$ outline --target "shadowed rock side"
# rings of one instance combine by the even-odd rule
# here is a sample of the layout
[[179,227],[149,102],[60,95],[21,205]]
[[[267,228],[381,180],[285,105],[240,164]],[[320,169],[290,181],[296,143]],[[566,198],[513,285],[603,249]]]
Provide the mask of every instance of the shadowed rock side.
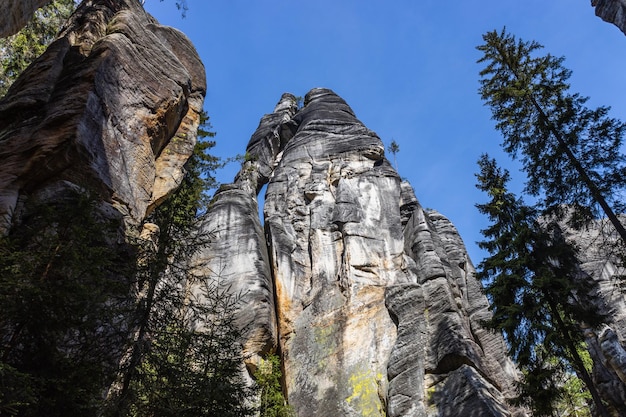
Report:
[[591,4],[595,9],[595,14],[606,22],[612,23],[619,28],[622,32],[626,34],[626,0],[591,0]]
[[[34,258],[45,256],[38,241],[48,236],[61,236],[59,245],[73,246],[75,237],[80,242],[102,242],[107,248],[96,246],[98,253],[106,253],[98,271],[109,280],[100,291],[90,290],[96,304],[109,297],[114,310],[106,308],[107,314],[121,307],[129,314],[100,317],[95,329],[95,317],[86,317],[84,322],[62,323],[67,332],[49,345],[68,350],[68,360],[76,358],[84,364],[102,363],[104,370],[94,366],[94,379],[102,382],[103,394],[118,371],[132,332],[136,280],[128,274],[135,261],[142,263],[145,259],[137,259],[137,250],[129,242],[143,241],[145,247],[156,245],[156,226],[148,224],[141,233],[138,229],[148,212],[178,186],[183,176],[183,165],[192,153],[206,86],[204,68],[190,41],[179,31],[161,25],[146,13],[138,0],[84,0],[66,24],[61,34],[40,57],[23,72],[0,102],[0,234],[14,233],[19,243],[29,229],[41,232],[32,246],[28,240],[20,250],[35,248]],[[92,215],[99,228],[85,227],[84,232],[104,234],[92,237],[66,230],[55,221],[44,224],[48,207],[64,208],[76,203],[84,193],[95,200]],[[61,277],[93,285],[91,276],[84,276],[83,267],[70,258],[68,267],[57,267],[55,278]],[[77,305],[67,307],[73,311],[95,311],[80,310],[73,294],[66,297]],[[82,349],[84,334],[90,337],[89,349]],[[54,209],[54,215],[64,221],[67,213]]]
[[[384,146],[376,134],[365,127],[341,98],[328,89],[314,89],[306,95],[304,107],[296,112],[294,96],[284,94],[273,113],[263,117],[248,146],[246,160],[235,181],[219,191],[207,217],[217,241],[204,256],[216,259],[212,270],[230,271],[227,282],[250,291],[244,294],[244,307],[261,300],[254,314],[243,315],[243,322],[267,340],[247,352],[260,355],[271,343],[272,334],[276,334],[283,363],[285,391],[298,416],[449,416],[468,415],[507,416],[515,414],[504,403],[517,373],[506,356],[502,338],[481,328],[479,322],[489,316],[487,305],[462,242],[453,226],[440,214],[423,211],[409,184],[402,181],[384,156]],[[268,181],[264,212],[269,265],[259,245],[262,240],[252,216],[256,214],[256,193]],[[238,246],[216,243],[223,239]],[[243,264],[256,265],[257,275],[252,268]],[[270,274],[274,287],[267,285]],[[275,323],[268,315],[276,314]]]
[[150,210],[181,182],[183,165],[193,150],[199,118],[206,87],[204,68],[193,46],[180,31],[160,25],[144,11],[138,0],[87,0],[80,5],[57,40],[18,78],[0,104],[0,195],[0,230],[5,233],[10,227],[14,215],[29,196],[54,184],[68,181],[97,192],[124,214],[128,222],[138,224]]
[[3,0],[2,5],[3,11],[0,15],[0,37],[6,37],[16,33],[25,26],[32,17],[34,13],[38,8],[42,7],[51,2],[51,0]]
[[586,328],[585,335],[590,354],[593,360],[593,377],[600,394],[617,415],[626,415],[626,281],[626,269],[619,267],[621,262],[615,249],[620,247],[619,238],[607,219],[594,221],[582,230],[575,230],[562,223],[564,235],[579,248],[579,255],[581,259],[581,268],[594,283],[597,293],[592,295],[601,313],[609,317],[608,323],[596,332]]
[[[475,271],[468,257],[463,243],[454,226],[442,215],[433,211],[426,212],[418,204],[405,228],[405,250],[415,262],[418,282],[405,289],[417,294],[408,308],[402,303],[397,304],[398,295],[402,302],[406,297],[402,287],[389,289],[387,303],[398,317],[400,327],[411,322],[416,331],[408,332],[409,340],[419,333],[422,347],[420,369],[415,362],[407,370],[409,374],[423,375],[422,390],[412,394],[414,405],[408,399],[411,395],[410,384],[402,380],[411,378],[401,374],[397,375],[401,380],[397,382],[399,412],[395,415],[390,406],[390,415],[474,416],[493,416],[516,415],[506,406],[506,398],[512,396],[516,370],[506,355],[506,347],[501,337],[483,328],[479,323],[489,318],[488,304],[474,275]],[[412,412],[403,411],[407,407],[418,411]],[[406,361],[406,355],[398,355],[400,359]],[[390,385],[396,386],[393,378]],[[390,394],[390,405],[394,399]],[[426,397],[419,398],[417,393]]]

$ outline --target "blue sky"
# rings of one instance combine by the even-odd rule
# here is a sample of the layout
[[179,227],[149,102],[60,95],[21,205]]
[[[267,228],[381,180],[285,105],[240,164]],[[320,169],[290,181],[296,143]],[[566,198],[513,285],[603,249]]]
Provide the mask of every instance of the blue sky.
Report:
[[[626,37],[614,26],[596,17],[589,0],[396,0],[323,0],[305,1],[283,0],[187,0],[189,9],[184,19],[176,8],[174,0],[146,0],[145,8],[162,23],[179,28],[192,40],[206,66],[208,89],[205,106],[217,135],[215,153],[226,158],[243,152],[262,115],[270,112],[284,91],[302,96],[313,87],[329,87],[346,100],[363,123],[378,134],[386,146],[393,138],[400,146],[397,160],[400,175],[410,181],[422,205],[439,211],[456,224],[475,265],[485,256],[474,243],[482,238],[479,231],[488,224],[473,205],[487,200],[475,187],[476,160],[486,151],[511,170],[520,192],[524,176],[500,149],[501,138],[477,92],[480,53],[475,49],[485,32],[506,26],[509,32],[525,40],[535,40],[545,46],[545,52],[566,57],[565,66],[573,71],[571,91],[590,97],[589,107],[608,105],[612,107],[611,116],[626,120]],[[219,173],[218,181],[230,183],[239,167],[232,165]]]

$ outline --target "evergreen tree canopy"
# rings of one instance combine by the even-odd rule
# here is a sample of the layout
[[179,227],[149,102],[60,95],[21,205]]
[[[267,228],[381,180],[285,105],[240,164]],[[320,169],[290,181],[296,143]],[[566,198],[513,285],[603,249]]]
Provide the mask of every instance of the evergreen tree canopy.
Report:
[[500,33],[493,31],[483,35],[485,43],[477,47],[484,55],[478,62],[487,64],[480,73],[480,95],[490,107],[497,129],[504,135],[503,148],[514,157],[520,156],[524,171],[529,175],[525,190],[532,195],[543,195],[545,208],[566,204],[578,208],[577,214],[587,219],[599,215],[598,205],[612,223],[622,238],[626,242],[626,230],[614,213],[624,213],[624,192],[626,188],[626,160],[620,151],[626,126],[622,121],[608,117],[609,107],[590,109],[584,106],[588,98],[569,92],[568,80],[572,72],[562,65],[564,58],[558,58],[549,54],[542,56],[536,55],[542,46],[536,42],[527,42],[517,39],[503,29]]
[[562,394],[561,376],[566,372],[575,371],[592,394],[597,407],[601,410],[602,404],[578,352],[579,347],[584,341],[581,324],[592,327],[599,325],[603,319],[593,308],[587,297],[592,291],[591,282],[581,276],[575,249],[562,237],[557,223],[545,218],[540,221],[536,208],[527,205],[506,189],[510,173],[499,168],[494,160],[484,154],[479,161],[478,188],[487,193],[490,199],[486,204],[476,204],[479,211],[487,216],[492,224],[481,232],[487,238],[478,245],[491,254],[478,265],[478,277],[483,280],[493,315],[488,325],[493,328],[502,331],[509,347],[509,351],[524,373],[524,379],[521,383],[519,401],[531,406],[535,415],[552,415],[554,404]]
[[30,203],[22,220],[9,236],[0,239],[0,415],[19,416],[96,416],[103,403],[102,392],[114,379],[118,361],[124,349],[126,321],[120,318],[128,315],[128,278],[132,260],[124,246],[113,244],[120,234],[118,221],[105,219],[96,199],[83,191],[76,191],[53,203],[45,201]]
[[259,417],[295,417],[295,413],[293,409],[287,405],[282,391],[281,382],[282,376],[280,358],[276,355],[270,355],[263,360],[254,375],[256,381],[260,392],[260,396]]
[[219,276],[199,276],[195,274],[190,262],[194,255],[210,241],[211,237],[197,233],[200,217],[208,199],[208,191],[215,186],[214,171],[222,165],[221,161],[208,153],[216,142],[206,139],[214,136],[207,115],[203,112],[194,153],[185,165],[185,175],[179,188],[146,219],[158,227],[153,242],[141,242],[136,289],[138,298],[135,322],[136,334],[121,372],[119,385],[110,401],[108,413],[116,417],[173,416],[218,416],[244,417],[253,415],[255,391],[244,378],[242,348],[240,344],[241,331],[236,324],[238,296],[220,282]]

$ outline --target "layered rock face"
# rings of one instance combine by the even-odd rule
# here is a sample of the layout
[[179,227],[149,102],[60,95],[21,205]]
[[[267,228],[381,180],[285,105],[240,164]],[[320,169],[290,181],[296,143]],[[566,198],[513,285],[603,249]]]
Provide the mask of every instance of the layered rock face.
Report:
[[[296,110],[294,96],[284,95],[273,113],[263,117],[247,148],[247,159],[233,184],[221,188],[208,214],[206,232],[216,233],[212,246],[202,258],[212,264],[211,271],[222,270],[219,279],[236,287],[249,289],[242,296],[247,353],[252,358],[276,349],[283,360],[285,391],[298,416],[507,416],[515,413],[505,402],[517,373],[506,356],[503,340],[479,325],[490,313],[459,235],[449,221],[439,213],[422,210],[409,184],[403,183],[384,155],[384,146],[376,134],[364,126],[341,98],[328,89],[314,89],[306,95],[304,108]],[[258,233],[256,194],[265,183],[265,238]],[[237,248],[219,242],[223,239],[238,241]]]
[[124,215],[128,223],[139,224],[146,214],[178,185],[183,175],[182,167],[192,151],[206,87],[204,68],[193,46],[180,31],[160,25],[144,11],[138,0],[87,0],[80,5],[57,40],[16,81],[0,104],[0,158],[3,162],[0,166],[0,231],[6,233],[29,198],[46,193],[47,189],[78,186],[95,192]]
[[[82,317],[50,331],[55,339],[25,352],[51,350],[68,351],[68,361],[98,365],[88,368],[104,392],[116,376],[132,330],[136,279],[127,274],[137,255],[136,247],[131,247],[129,233],[134,232],[133,239],[149,241],[157,226],[147,225],[142,232],[138,229],[148,213],[178,186],[184,174],[183,165],[193,151],[206,87],[204,67],[190,41],[179,31],[161,25],[146,13],[138,0],[84,0],[74,13],[57,39],[15,82],[0,103],[0,235],[13,233],[25,254],[32,248],[35,261],[48,253],[38,252],[47,236],[58,237],[59,245],[71,246],[75,237],[81,245],[97,246],[105,258],[98,272],[102,275],[102,291],[89,292],[95,299],[74,300],[81,295],[67,295],[68,310],[92,314],[103,311],[109,314],[102,317]],[[74,220],[57,208],[69,207],[85,194],[94,199],[92,215],[98,226],[85,227],[85,232],[99,235],[86,237],[55,220],[70,222]],[[94,278],[71,258],[67,267],[53,265],[55,279],[91,283]],[[48,268],[40,278],[31,277],[42,289],[42,304],[51,300],[45,280]],[[14,324],[3,317],[2,339],[5,344]],[[98,306],[99,300],[112,305],[111,309],[77,307],[78,302]],[[55,217],[46,224],[44,216],[48,208],[54,208]],[[37,359],[46,366],[57,353]],[[55,251],[48,266],[64,258]],[[62,306],[47,309],[63,318]],[[10,352],[20,361],[18,348]],[[87,399],[93,387],[85,387]],[[78,284],[76,294],[85,294]],[[50,364],[54,371],[63,365]],[[5,349],[5,359],[13,360]]]
[[594,8],[595,6],[595,14],[606,22],[612,23],[617,26],[620,30],[626,34],[626,0],[592,0],[591,3]]
[[280,161],[267,188],[265,207],[265,218],[276,288],[281,353],[284,359],[286,387],[290,403],[300,410],[313,407],[321,415],[383,415],[387,388],[387,361],[396,339],[396,329],[384,303],[386,287],[394,282],[407,280],[399,208],[399,178],[384,159],[384,149],[378,137],[357,121],[350,108],[337,96],[328,90],[315,90],[307,95],[305,107],[292,119],[298,127],[294,137],[286,144]]

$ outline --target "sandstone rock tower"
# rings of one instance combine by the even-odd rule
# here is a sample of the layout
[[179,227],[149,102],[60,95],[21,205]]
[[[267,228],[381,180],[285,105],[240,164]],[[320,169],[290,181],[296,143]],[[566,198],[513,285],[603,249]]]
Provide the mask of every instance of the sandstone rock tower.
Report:
[[[297,109],[295,97],[284,93],[273,113],[263,117],[247,148],[247,158],[234,183],[220,188],[206,218],[205,232],[214,234],[214,242],[200,257],[203,266],[243,294],[241,324],[247,331],[245,346],[250,367],[261,354],[275,350],[282,356],[286,393],[298,416],[514,416],[505,399],[511,395],[515,369],[507,358],[503,340],[479,325],[490,313],[463,244],[454,226],[439,213],[423,210],[408,183],[403,183],[384,155],[384,146],[376,134],[364,126],[342,99],[329,89],[314,89],[306,95],[303,109]],[[266,182],[264,235],[258,217],[257,194]]]
[[206,88],[204,67],[189,39],[178,30],[161,25],[145,11],[138,0],[87,0],[82,2],[55,41],[19,78],[0,102],[0,132],[2,139],[0,156],[0,234],[7,232],[27,201],[47,195],[59,195],[61,189],[86,188],[97,192],[105,204],[112,204],[128,223],[139,225],[147,214],[180,184],[183,174],[182,167],[193,151]]

